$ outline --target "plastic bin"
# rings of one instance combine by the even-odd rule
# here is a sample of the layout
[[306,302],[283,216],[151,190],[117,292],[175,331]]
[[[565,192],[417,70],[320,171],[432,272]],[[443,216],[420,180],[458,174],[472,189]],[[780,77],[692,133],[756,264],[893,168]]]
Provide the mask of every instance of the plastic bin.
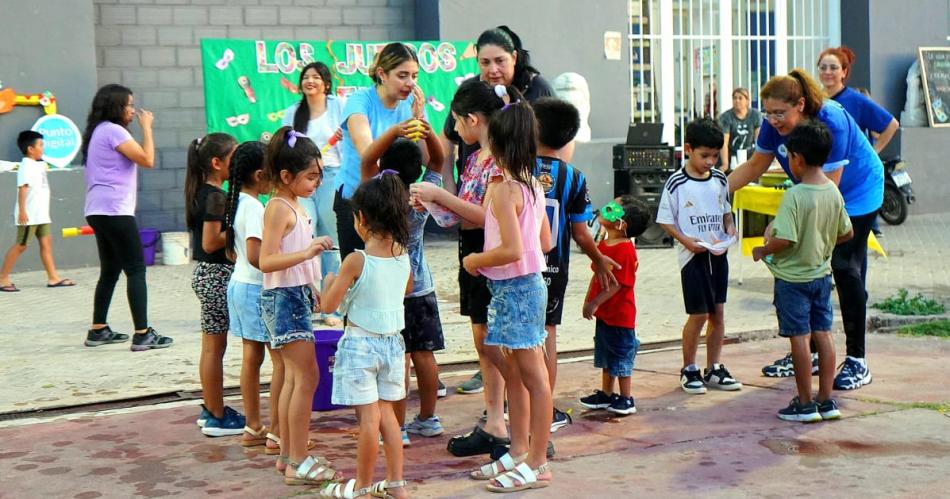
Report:
[[331,400],[333,381],[333,369],[338,343],[343,334],[343,330],[314,329],[314,342],[315,354],[319,372],[319,382],[314,394],[312,405],[312,411],[327,411],[337,409],[344,406],[332,405]]
[[139,230],[143,251],[145,265],[150,266],[154,265],[157,248],[160,238],[160,233],[157,229],[151,228],[144,228]]

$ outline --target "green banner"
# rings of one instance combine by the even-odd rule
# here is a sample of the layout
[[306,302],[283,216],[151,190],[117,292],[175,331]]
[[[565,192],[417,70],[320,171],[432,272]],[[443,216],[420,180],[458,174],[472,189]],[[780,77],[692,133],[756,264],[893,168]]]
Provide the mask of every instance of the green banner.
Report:
[[[343,97],[356,90],[373,84],[366,72],[375,55],[387,42],[327,41],[295,41],[203,39],[201,45],[207,126],[209,132],[226,132],[240,141],[259,139],[280,127],[286,108],[302,99],[297,85],[301,68],[310,62],[321,61],[330,67],[333,77],[333,91]],[[434,128],[440,131],[448,114],[452,97],[462,81],[478,72],[474,46],[469,41],[405,41],[417,50],[420,62],[419,83],[426,97],[426,112]]]

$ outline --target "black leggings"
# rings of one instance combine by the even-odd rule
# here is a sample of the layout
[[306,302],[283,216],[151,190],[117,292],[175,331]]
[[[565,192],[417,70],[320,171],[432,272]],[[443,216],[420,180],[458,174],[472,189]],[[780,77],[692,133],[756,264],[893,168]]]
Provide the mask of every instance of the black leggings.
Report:
[[865,342],[867,294],[866,289],[867,243],[873,222],[877,216],[877,211],[864,215],[850,217],[854,233],[854,238],[835,247],[831,262],[833,277],[836,285],[846,339],[846,347],[847,355],[857,358],[865,358]]
[[338,245],[340,250],[340,254],[341,262],[350,253],[357,249],[365,249],[365,243],[359,236],[354,226],[354,214],[351,201],[342,197],[342,187],[334,194],[333,210],[336,216],[337,224]]
[[131,311],[135,330],[142,330],[148,328],[147,305],[146,269],[141,241],[135,218],[131,216],[90,215],[86,217],[87,223],[94,229],[100,262],[100,273],[94,296],[93,324],[107,324],[107,316],[114,290],[120,274],[125,272],[127,280],[127,297]]

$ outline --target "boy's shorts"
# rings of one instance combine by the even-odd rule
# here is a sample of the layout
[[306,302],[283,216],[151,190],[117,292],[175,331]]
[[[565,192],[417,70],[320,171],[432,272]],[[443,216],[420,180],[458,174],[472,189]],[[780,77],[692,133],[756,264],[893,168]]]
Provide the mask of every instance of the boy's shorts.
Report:
[[681,282],[686,313],[690,315],[714,313],[717,305],[725,303],[727,298],[728,276],[728,265],[727,254],[715,255],[707,251],[702,253],[695,254],[681,270]]
[[595,327],[594,348],[594,366],[606,370],[613,377],[631,377],[634,362],[640,343],[636,336],[635,329],[611,326],[598,319]]
[[336,405],[356,406],[374,403],[380,400],[397,401],[406,398],[405,383],[405,345],[401,334],[376,334],[355,326],[347,326],[344,334],[338,343],[333,370],[332,403]]
[[568,282],[568,273],[566,268],[560,268],[559,272],[545,273],[541,273],[547,288],[547,299],[545,319],[545,325],[550,326],[556,326],[561,324],[565,294]]
[[444,349],[444,337],[440,319],[439,310],[435,292],[415,297],[408,297],[404,298],[405,322],[405,328],[401,332],[405,343],[406,353],[421,351],[438,351]]
[[459,261],[460,265],[458,277],[460,292],[460,313],[464,316],[468,316],[473,324],[488,324],[488,307],[492,297],[487,284],[487,279],[483,276],[471,276],[461,265],[463,258],[471,253],[482,252],[484,248],[484,229],[466,229],[459,231]]
[[200,303],[200,317],[202,331],[207,334],[224,334],[228,331],[230,324],[227,295],[228,284],[234,268],[233,265],[218,263],[198,262],[194,269],[191,285]]
[[31,236],[35,236],[36,240],[51,235],[50,224],[38,224],[36,225],[17,225],[16,245],[26,246]]
[[265,343],[271,342],[263,321],[260,310],[261,285],[239,282],[232,279],[228,285],[227,291],[228,313],[230,321],[230,331],[233,336],[247,340]]
[[543,345],[547,334],[544,327],[544,312],[547,301],[547,290],[539,272],[504,280],[488,280],[492,296],[488,313],[488,332],[485,339],[485,345],[498,346],[510,349],[528,349]]
[[297,341],[313,342],[314,338],[311,314],[315,302],[312,290],[306,285],[290,287],[281,287],[269,289],[264,289],[261,293],[260,310],[263,321],[270,338],[272,349],[278,349],[287,344]]
[[775,278],[773,303],[776,309],[781,337],[790,337],[806,335],[818,331],[831,331],[833,319],[833,312],[831,298],[831,276],[827,276],[805,283],[794,283]]

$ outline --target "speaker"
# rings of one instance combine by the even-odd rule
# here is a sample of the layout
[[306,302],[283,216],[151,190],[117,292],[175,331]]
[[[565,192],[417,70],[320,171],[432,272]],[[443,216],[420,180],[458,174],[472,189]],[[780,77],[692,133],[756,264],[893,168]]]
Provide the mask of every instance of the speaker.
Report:
[[613,169],[618,170],[668,170],[675,171],[676,165],[674,148],[667,146],[633,146],[622,144],[616,144],[613,149]]

